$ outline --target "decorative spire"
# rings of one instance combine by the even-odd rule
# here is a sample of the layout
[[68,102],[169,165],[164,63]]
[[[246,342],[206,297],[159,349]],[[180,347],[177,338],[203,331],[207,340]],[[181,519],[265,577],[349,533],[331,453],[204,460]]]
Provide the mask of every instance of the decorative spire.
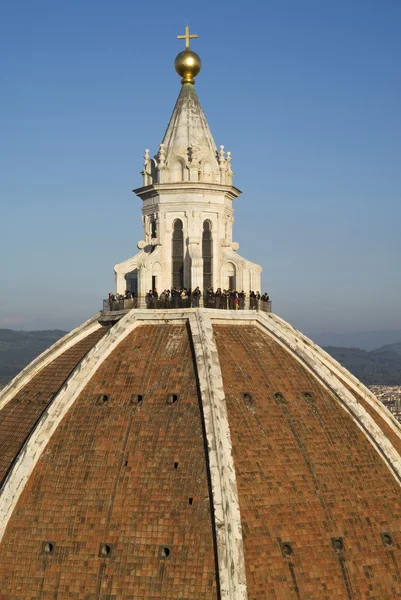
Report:
[[195,82],[194,78],[200,72],[201,66],[201,59],[197,54],[190,49],[190,39],[198,38],[198,34],[190,34],[189,30],[189,26],[186,26],[186,30],[185,35],[178,35],[176,39],[185,39],[185,50],[178,54],[175,60],[175,71],[182,77],[181,84],[187,83],[194,84]]

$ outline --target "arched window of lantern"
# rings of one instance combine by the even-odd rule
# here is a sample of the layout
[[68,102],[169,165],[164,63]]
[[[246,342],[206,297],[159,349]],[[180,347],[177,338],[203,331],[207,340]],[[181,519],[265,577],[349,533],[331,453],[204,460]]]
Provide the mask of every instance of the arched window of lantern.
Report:
[[236,290],[236,269],[235,265],[231,262],[227,262],[223,264],[221,271],[221,282],[223,288],[227,289]]
[[207,289],[213,286],[213,248],[211,224],[210,220],[205,220],[203,224],[202,243],[203,272],[203,288]]
[[162,270],[161,265],[159,262],[155,262],[152,267],[152,290],[158,290],[160,294],[160,292],[162,275]]
[[212,180],[212,166],[210,162],[207,161],[203,163],[202,174],[202,180],[205,182],[211,182]]
[[157,222],[155,218],[152,218],[151,223],[151,237],[152,239],[157,238]]
[[172,287],[182,288],[184,284],[184,248],[183,225],[182,221],[180,219],[176,219],[173,224],[172,247]]
[[150,164],[151,162],[151,175],[152,183],[157,183],[157,174],[156,163],[154,159],[151,159]]
[[146,170],[147,179],[146,180],[146,184],[149,185],[153,184],[157,182],[157,177],[156,164],[154,159],[149,159],[145,170]]
[[184,180],[184,165],[179,159],[175,159],[171,166],[171,182],[180,182]]

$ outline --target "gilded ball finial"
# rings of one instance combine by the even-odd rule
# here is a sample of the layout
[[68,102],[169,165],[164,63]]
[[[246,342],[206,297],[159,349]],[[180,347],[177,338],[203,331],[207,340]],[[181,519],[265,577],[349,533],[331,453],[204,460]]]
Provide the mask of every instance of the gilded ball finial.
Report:
[[174,66],[176,71],[182,78],[181,83],[195,83],[194,77],[197,76],[201,69],[201,60],[199,56],[194,52],[188,49],[186,49],[178,54],[175,60]]
[[197,54],[190,49],[190,39],[198,38],[198,34],[190,34],[189,30],[189,26],[186,26],[186,30],[185,35],[181,35],[177,36],[177,39],[185,39],[186,46],[184,51],[180,52],[177,56],[174,63],[176,72],[182,77],[181,83],[189,83],[194,84],[195,82],[194,78],[201,71],[201,59]]

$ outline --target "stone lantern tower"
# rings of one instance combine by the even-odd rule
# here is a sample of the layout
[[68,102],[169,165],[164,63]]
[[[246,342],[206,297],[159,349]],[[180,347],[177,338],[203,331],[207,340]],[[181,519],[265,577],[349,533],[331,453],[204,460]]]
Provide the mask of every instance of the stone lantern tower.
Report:
[[143,296],[151,289],[194,288],[198,286],[202,290],[210,287],[243,290],[247,293],[251,290],[260,290],[261,267],[241,257],[237,251],[240,245],[232,240],[233,212],[232,201],[240,195],[240,190],[234,186],[230,152],[226,153],[222,145],[217,149],[194,87],[194,78],[200,71],[201,61],[198,55],[189,48],[190,37],[188,27],[185,35],[186,49],[178,55],[175,61],[175,69],[182,78],[182,87],[162,142],[156,155],[152,158],[149,154],[149,150],[145,150],[142,186],[133,192],[142,199],[143,225],[144,237],[138,244],[139,252],[133,257],[115,266],[117,293],[124,293],[127,288],[137,296]]

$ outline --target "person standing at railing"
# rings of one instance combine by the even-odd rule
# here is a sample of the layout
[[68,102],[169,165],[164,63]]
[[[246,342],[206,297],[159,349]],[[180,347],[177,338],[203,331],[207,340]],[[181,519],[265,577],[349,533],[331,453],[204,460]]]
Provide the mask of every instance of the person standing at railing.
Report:
[[148,294],[146,296],[146,300],[147,308],[150,309],[154,307],[153,297],[153,293],[152,290],[149,290]]
[[166,290],[163,290],[159,297],[158,302],[158,306],[162,308],[167,308]]
[[250,291],[250,309],[256,309],[256,296],[254,291]]
[[205,298],[206,302],[205,303],[205,307],[210,308],[215,308],[216,299],[216,295],[214,292],[212,287],[211,287],[206,290],[205,294]]
[[171,292],[173,309],[174,308],[178,308],[179,306],[181,294],[180,290],[179,290],[175,287],[174,287]]
[[192,293],[192,307],[199,307],[199,303],[201,292],[198,285]]
[[[217,289],[214,295],[214,306],[216,309],[220,309],[222,304],[222,292],[221,288],[217,288]],[[213,308],[213,303],[211,307]]]

